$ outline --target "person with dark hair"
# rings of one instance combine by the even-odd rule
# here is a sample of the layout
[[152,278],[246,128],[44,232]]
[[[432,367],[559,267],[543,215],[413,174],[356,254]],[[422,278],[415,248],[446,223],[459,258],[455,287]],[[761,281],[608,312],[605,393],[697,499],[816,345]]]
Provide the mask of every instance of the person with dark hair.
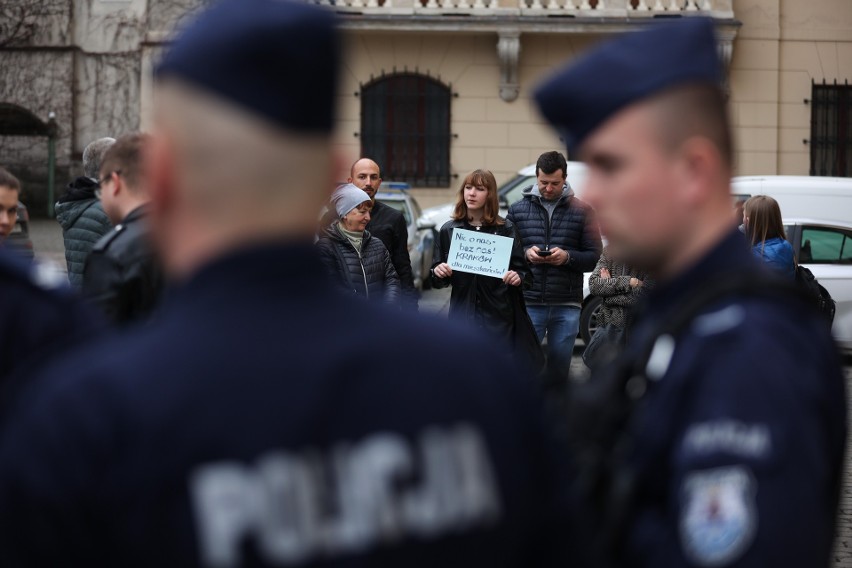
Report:
[[[499,205],[496,180],[490,171],[478,169],[467,175],[461,183],[452,218],[440,230],[437,249],[438,258],[431,270],[432,285],[436,288],[452,287],[449,314],[450,318],[466,321],[503,341],[508,346],[524,346],[523,337],[516,337],[530,330],[529,326],[517,325],[517,311],[525,311],[521,289],[524,284],[531,285],[532,277],[524,258],[523,249],[513,224],[499,216]],[[501,278],[454,270],[447,262],[454,231],[460,229],[496,235],[513,239],[513,246],[508,269]]]
[[370,220],[366,227],[372,236],[378,238],[385,246],[390,254],[393,265],[398,275],[401,289],[396,299],[405,310],[417,311],[419,296],[414,284],[408,245],[408,231],[405,219],[401,212],[377,200],[376,195],[382,182],[380,167],[376,162],[368,158],[361,158],[353,163],[350,169],[348,182],[367,193],[373,204],[370,214]]
[[583,274],[594,268],[600,256],[602,245],[599,231],[591,208],[575,196],[567,180],[567,161],[560,152],[552,151],[541,154],[536,163],[536,184],[523,191],[523,198],[510,207],[507,217],[516,226],[533,276],[533,285],[524,291],[527,310],[541,342],[547,339],[547,359],[548,375],[554,382],[553,386],[560,388],[567,377],[579,328],[580,313],[583,299]]
[[96,243],[85,263],[82,291],[84,296],[95,303],[112,322],[122,324],[148,317],[159,301],[163,285],[162,272],[152,248],[146,218],[149,198],[142,170],[142,153],[148,137],[138,132],[121,136],[105,154],[101,167],[99,185],[96,193],[115,228]]
[[345,184],[336,189],[330,200],[338,219],[322,232],[317,244],[321,260],[330,274],[345,291],[360,297],[397,305],[400,292],[399,279],[385,245],[365,229],[370,221],[373,203],[368,194],[352,184]]
[[4,168],[0,167],[0,246],[12,232],[17,222],[17,218],[18,204],[20,192],[20,183],[16,177]]
[[755,256],[789,279],[794,280],[795,276],[796,265],[792,246],[787,240],[779,205],[774,198],[764,195],[757,195],[749,198],[744,204],[742,220],[746,236],[751,245]]
[[[155,318],[78,351],[35,377],[0,436],[0,566],[162,567],[313,566],[338,567],[485,566],[496,568],[567,566],[566,522],[570,508],[566,456],[546,425],[540,400],[521,366],[491,342],[434,318],[353,298],[327,277],[314,242],[319,211],[328,201],[341,161],[333,138],[343,39],[334,10],[294,0],[224,0],[212,3],[184,25],[154,69],[154,110],[143,181],[149,186],[151,235],[173,286]],[[125,170],[106,159],[102,172],[104,196],[124,180]],[[310,76],[310,88],[290,78]]]
[[68,185],[65,193],[60,197],[55,206],[56,219],[62,226],[69,283],[76,289],[82,288],[85,263],[95,243],[104,235],[111,230],[113,226],[95,195],[98,185],[100,168],[104,155],[116,140],[107,136],[94,141],[85,148],[83,154],[83,163],[84,175],[75,179]]
[[[632,324],[630,337],[621,356],[587,385],[575,385],[566,413],[573,455],[580,456],[574,489],[577,500],[571,534],[576,540],[577,565],[647,567],[727,566],[740,568],[826,566],[831,563],[846,444],[847,401],[838,352],[822,317],[790,282],[766,274],[735,224],[731,201],[732,145],[713,19],[693,17],[651,25],[643,31],[618,36],[578,58],[537,88],[534,97],[542,113],[589,168],[583,194],[599,218],[609,257],[647,273],[655,282]],[[782,235],[776,210],[773,222],[751,226],[753,243]]]

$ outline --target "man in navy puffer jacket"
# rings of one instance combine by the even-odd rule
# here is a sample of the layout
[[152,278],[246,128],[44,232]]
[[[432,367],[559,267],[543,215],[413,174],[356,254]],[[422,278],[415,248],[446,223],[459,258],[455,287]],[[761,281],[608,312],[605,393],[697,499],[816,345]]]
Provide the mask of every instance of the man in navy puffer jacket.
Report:
[[583,273],[593,270],[601,253],[600,233],[591,208],[577,198],[566,181],[567,161],[561,153],[553,151],[541,154],[536,165],[536,184],[524,191],[522,199],[510,207],[507,218],[515,225],[524,247],[526,257],[534,277],[533,286],[524,292],[528,312],[541,342],[547,335],[548,347],[548,368],[550,376],[567,376],[578,330],[583,297]]

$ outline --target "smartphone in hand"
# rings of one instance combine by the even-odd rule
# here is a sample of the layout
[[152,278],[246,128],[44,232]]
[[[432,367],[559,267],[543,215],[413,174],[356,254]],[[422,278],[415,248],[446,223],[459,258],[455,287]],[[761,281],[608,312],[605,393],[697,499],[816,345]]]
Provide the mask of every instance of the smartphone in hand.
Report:
[[552,251],[546,249],[544,250],[539,250],[537,253],[538,255],[543,257],[550,256],[552,253]]

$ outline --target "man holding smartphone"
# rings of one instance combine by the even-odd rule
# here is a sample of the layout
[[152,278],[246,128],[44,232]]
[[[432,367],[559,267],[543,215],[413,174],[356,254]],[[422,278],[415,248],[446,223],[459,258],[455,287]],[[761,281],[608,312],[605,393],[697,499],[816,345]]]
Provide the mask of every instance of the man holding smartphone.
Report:
[[536,184],[525,190],[522,199],[510,207],[507,217],[516,227],[525,249],[525,255],[534,276],[533,286],[524,292],[528,312],[541,342],[547,337],[548,377],[567,377],[579,324],[583,295],[583,273],[593,270],[601,253],[601,237],[591,208],[577,198],[567,181],[567,161],[561,153],[552,150],[541,155],[536,162]]

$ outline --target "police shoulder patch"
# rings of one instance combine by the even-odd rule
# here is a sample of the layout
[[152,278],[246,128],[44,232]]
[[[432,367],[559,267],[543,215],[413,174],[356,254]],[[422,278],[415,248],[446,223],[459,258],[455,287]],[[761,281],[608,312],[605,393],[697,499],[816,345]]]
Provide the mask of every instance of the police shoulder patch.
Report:
[[726,565],[740,558],[749,548],[755,537],[758,520],[755,502],[756,483],[749,469],[740,465],[693,472],[685,478],[682,488],[679,526],[681,543],[685,556],[697,565],[714,567]]

